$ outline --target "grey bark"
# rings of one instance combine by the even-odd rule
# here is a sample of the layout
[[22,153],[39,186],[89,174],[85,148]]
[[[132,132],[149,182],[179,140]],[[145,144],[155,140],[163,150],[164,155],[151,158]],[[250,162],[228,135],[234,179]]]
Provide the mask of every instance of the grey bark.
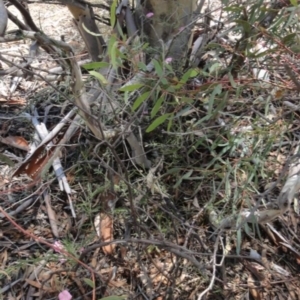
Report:
[[4,4],[3,0],[0,0],[0,36],[4,36],[7,25],[8,20],[8,16],[6,8]]
[[[136,20],[140,30],[148,39],[151,46],[157,49],[161,47],[161,41],[166,43],[172,40],[169,51],[169,55],[175,59],[180,58],[186,50],[189,39],[189,33],[191,29],[193,14],[196,8],[197,0],[137,0],[136,9]],[[146,16],[150,13],[154,13],[152,17]]]

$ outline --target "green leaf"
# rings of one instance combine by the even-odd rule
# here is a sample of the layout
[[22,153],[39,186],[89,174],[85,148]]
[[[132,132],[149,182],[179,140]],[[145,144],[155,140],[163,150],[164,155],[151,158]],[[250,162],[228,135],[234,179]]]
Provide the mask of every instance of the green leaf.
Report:
[[289,34],[283,37],[281,41],[284,45],[286,45],[291,42],[293,43],[296,36],[296,33],[293,33]]
[[194,77],[198,74],[195,69],[189,69],[189,70],[185,72],[185,73],[182,77],[180,81],[180,83],[185,83],[187,82],[189,78]]
[[191,69],[190,78],[195,77],[200,73],[200,70],[197,68],[193,68],[195,69]]
[[171,129],[173,122],[173,118],[170,118],[167,126],[167,131],[169,132]]
[[182,179],[189,179],[193,172],[193,170],[191,170],[189,171],[182,176]]
[[178,89],[178,86],[169,86],[166,91],[169,93],[174,94],[176,92],[175,88]]
[[240,25],[241,25],[245,32],[245,33],[249,33],[250,32],[252,28],[251,24],[249,24],[249,22],[239,19],[241,20],[236,20],[236,23]]
[[110,22],[112,27],[114,27],[116,22],[116,10],[118,2],[118,0],[114,0],[111,6],[110,15]]
[[83,278],[83,281],[92,288],[94,288],[94,283],[91,279],[87,278]]
[[150,95],[150,91],[148,91],[144,93],[136,99],[132,107],[133,110],[136,110]]
[[116,24],[117,30],[121,38],[125,43],[127,39],[125,36],[122,28],[120,23],[118,21]]
[[297,6],[299,4],[297,2],[299,1],[295,0],[290,0],[290,1],[293,6]]
[[134,84],[126,86],[123,87],[118,90],[122,92],[128,91],[131,92],[131,91],[135,91],[139,89],[145,85],[141,84],[137,83],[139,84]]
[[161,65],[157,60],[153,60],[154,67],[157,75],[160,77],[162,76],[163,72],[162,66]]
[[165,68],[169,70],[171,72],[169,73],[174,73],[173,69],[171,64],[165,64]]
[[147,66],[142,62],[138,62],[138,68],[141,70],[146,72],[147,70]]
[[161,107],[164,100],[165,100],[165,96],[163,93],[158,100],[156,102],[152,110],[150,116],[151,114],[151,118],[154,118]]
[[111,49],[110,54],[111,62],[115,70],[118,66],[117,61],[118,43],[118,41],[115,41],[112,46]]
[[108,53],[110,58],[110,62],[114,69],[117,69],[122,63],[120,60],[121,53],[120,52],[118,48],[119,40],[118,42],[117,38],[115,34],[112,34],[109,39],[108,44]]
[[229,76],[229,80],[233,88],[236,88],[237,86],[236,82],[235,82],[231,73],[229,73],[228,76]]
[[183,175],[183,176],[179,178],[174,186],[174,188],[180,187],[179,186],[182,182],[184,179],[188,180],[192,174],[193,172],[193,170],[191,170],[189,171]]
[[236,248],[236,250],[237,255],[240,255],[241,245],[242,236],[241,235],[241,229],[238,229],[237,232]]
[[94,70],[108,67],[109,65],[109,63],[105,62],[93,62],[89,63],[82,65],[83,68],[87,70]]
[[94,71],[89,71],[90,74],[95,77],[103,84],[107,84],[107,80],[106,79],[101,73]]
[[102,34],[100,33],[96,33],[91,31],[86,27],[84,23],[82,23],[82,25],[85,31],[89,33],[90,35],[95,36],[102,36]]
[[98,300],[122,300],[127,299],[127,296],[107,296],[109,297],[105,297]]
[[168,113],[166,114],[165,114],[155,119],[149,126],[146,130],[147,134],[148,133],[152,131],[160,125],[165,122],[165,120],[172,114]]
[[209,100],[209,107],[207,115],[211,115],[212,111],[215,98],[216,95],[220,95],[222,91],[222,86],[221,84],[217,84],[211,94]]
[[1,162],[6,164],[11,167],[15,165],[15,163],[7,156],[1,153],[0,154],[0,160]]
[[168,85],[169,83],[166,78],[162,77],[164,78],[161,78],[161,83],[164,85]]

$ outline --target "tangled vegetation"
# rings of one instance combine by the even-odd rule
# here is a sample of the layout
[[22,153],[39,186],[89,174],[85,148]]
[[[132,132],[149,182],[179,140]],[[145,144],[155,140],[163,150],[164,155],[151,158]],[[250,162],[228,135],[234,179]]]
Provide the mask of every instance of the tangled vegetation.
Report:
[[[0,299],[100,299],[104,300],[137,299],[298,299],[300,254],[298,189],[299,134],[299,9],[297,1],[221,1],[210,6],[201,0],[187,25],[173,30],[172,37],[158,39],[155,47],[139,26],[133,30],[137,11],[127,1],[87,2],[77,0],[79,7],[98,9],[98,15],[91,14],[91,20],[98,20],[101,26],[94,30],[81,20],[77,10],[69,7],[69,1],[57,1],[61,5],[67,5],[76,21],[73,31],[81,34],[86,48],[73,47],[67,37],[56,38],[42,29],[46,25],[30,15],[34,5],[46,14],[48,7],[55,7],[57,15],[64,8],[53,1],[19,1],[9,0],[4,3],[10,19],[19,30],[8,30],[0,40],[0,131],[0,225]],[[182,32],[188,39],[185,50],[178,55],[173,46]],[[146,26],[156,15],[148,10],[143,17]],[[22,13],[23,21],[12,12],[15,7]],[[57,21],[55,26],[65,27]]]

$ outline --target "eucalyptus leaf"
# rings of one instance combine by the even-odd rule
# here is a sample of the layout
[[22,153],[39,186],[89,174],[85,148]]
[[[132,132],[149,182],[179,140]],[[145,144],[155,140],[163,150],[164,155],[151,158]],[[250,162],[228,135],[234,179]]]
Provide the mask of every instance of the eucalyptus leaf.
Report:
[[165,122],[165,120],[172,114],[168,113],[166,114],[165,114],[155,119],[149,126],[146,130],[147,133],[152,131],[160,125]]
[[149,97],[151,92],[149,91],[148,91],[144,93],[136,99],[132,107],[133,110],[135,110],[139,107],[140,107],[141,104]]
[[133,84],[131,85],[125,86],[121,88],[120,89],[121,92],[129,91],[129,92],[138,90],[139,89],[145,85],[138,83],[137,84]]
[[108,67],[110,64],[106,62],[93,62],[85,64],[82,67],[87,70],[95,70]]
[[157,75],[160,77],[162,76],[163,72],[162,66],[161,65],[157,60],[153,60],[154,67]]
[[116,22],[116,9],[118,4],[118,0],[114,0],[112,4],[111,3],[110,16],[110,22],[112,27],[114,27]]
[[107,297],[101,298],[98,300],[122,300],[127,299],[127,296],[109,296]]
[[83,278],[83,281],[92,288],[94,288],[94,283],[91,279],[87,278]]
[[156,102],[151,112],[151,118],[154,118],[160,109],[165,99],[165,95],[163,95],[165,94],[161,95],[159,99]]
[[106,79],[101,73],[94,71],[90,71],[89,73],[93,76],[97,78],[102,84],[107,84],[107,80]]

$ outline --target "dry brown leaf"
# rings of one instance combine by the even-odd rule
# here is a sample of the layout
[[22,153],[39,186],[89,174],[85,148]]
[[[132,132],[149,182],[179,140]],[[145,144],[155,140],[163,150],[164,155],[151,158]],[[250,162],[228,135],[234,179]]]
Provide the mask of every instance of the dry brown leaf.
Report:
[[53,288],[47,287],[44,285],[43,285],[40,283],[33,280],[27,279],[24,280],[30,285],[39,289],[44,289],[42,290],[50,292],[53,292],[57,291],[52,289]]
[[10,106],[24,105],[26,104],[26,100],[25,98],[17,97],[13,97],[9,99],[4,98],[0,96],[0,104],[3,105],[12,105]]
[[57,223],[58,223],[57,221],[56,214],[51,205],[51,201],[49,193],[44,192],[44,199],[46,206],[48,216],[53,235],[57,238],[59,238],[59,233]]
[[[111,217],[111,216],[105,214],[101,214],[101,238],[103,242],[108,242],[113,240],[113,221]],[[105,246],[102,248],[105,254],[113,254],[115,249],[115,244],[111,244],[106,246]]]
[[260,300],[262,299],[261,295],[261,291],[258,289],[256,289],[256,287],[254,283],[255,282],[254,279],[251,274],[249,274],[248,278],[247,282],[248,280],[249,291],[252,297],[256,300]]
[[114,287],[121,287],[125,286],[127,282],[126,283],[126,279],[121,279],[123,280],[116,280],[118,281],[112,280],[110,280],[108,284],[109,286]]
[[[14,173],[13,176],[17,176],[21,174],[25,174],[32,178],[33,179],[37,179],[40,175],[44,168],[52,157],[55,152],[56,146],[53,142],[50,147],[49,144],[45,143],[36,148],[34,152],[30,155],[30,157],[22,163]],[[59,133],[58,131],[56,134],[52,136],[52,139],[48,142],[50,143]]]
[[[94,224],[97,234],[100,238],[102,242],[109,242],[113,240],[113,221],[112,217],[104,213],[100,213],[94,220]],[[110,244],[102,247],[103,252],[107,255],[110,255],[114,253],[115,248],[116,244]]]
[[4,249],[0,254],[0,261],[1,269],[5,270],[6,262],[7,264],[8,256],[7,249]]
[[19,136],[9,136],[4,138],[0,137],[0,141],[5,144],[11,146],[25,151],[29,151],[30,149],[28,143],[23,137]]

